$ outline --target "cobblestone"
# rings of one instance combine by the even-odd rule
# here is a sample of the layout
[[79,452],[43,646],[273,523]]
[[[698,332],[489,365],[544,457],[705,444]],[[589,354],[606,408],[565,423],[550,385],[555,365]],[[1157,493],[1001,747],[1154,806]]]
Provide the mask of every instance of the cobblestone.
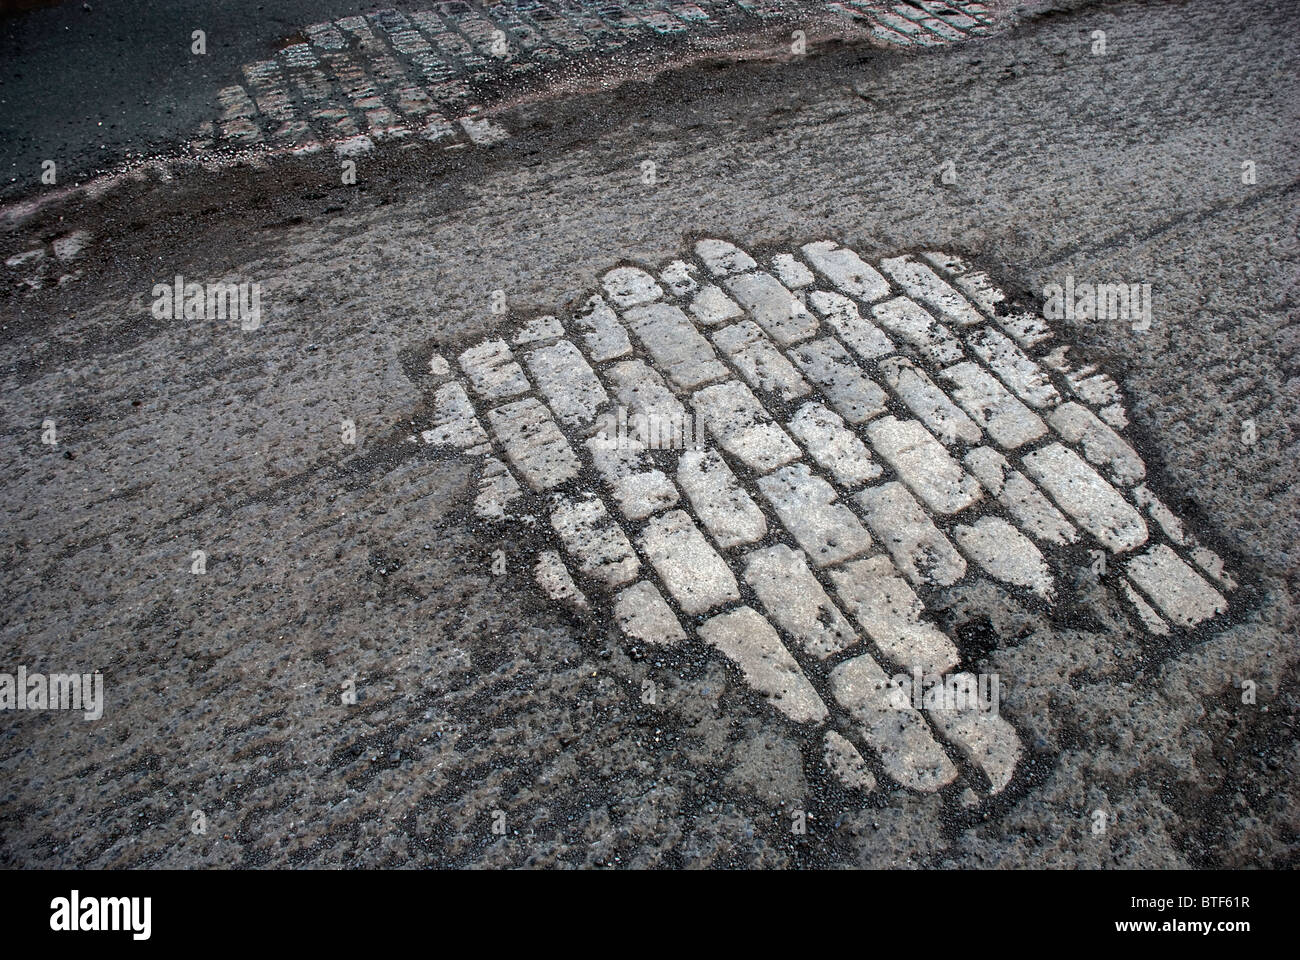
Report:
[[894,353],[894,344],[875,324],[863,317],[857,304],[843,295],[821,291],[815,291],[809,295],[809,301],[815,311],[822,316],[828,327],[858,356],[869,361]]
[[787,401],[805,396],[811,389],[787,359],[765,335],[758,325],[748,320],[719,330],[712,335],[713,343],[731,362],[755,391]]
[[478,395],[486,399],[505,399],[527,392],[531,385],[514,359],[509,347],[503,340],[492,340],[463,352],[459,358],[460,364]]
[[896,338],[910,345],[919,356],[934,364],[945,365],[959,362],[965,356],[961,346],[947,326],[938,321],[921,307],[906,297],[899,297],[877,304],[871,312],[877,322]]
[[726,282],[727,288],[735,299],[755,320],[770,337],[783,347],[788,347],[814,336],[818,329],[818,323],[800,300],[775,278],[766,273],[752,272],[729,278]]
[[953,397],[989,434],[1004,449],[1012,450],[1039,439],[1046,434],[1047,428],[1041,419],[1018,400],[999,382],[982,368],[972,362],[963,362],[943,370],[942,377],[954,385]]
[[845,427],[843,419],[820,403],[813,402],[801,406],[788,425],[790,432],[801,442],[818,465],[830,473],[839,484],[851,489],[880,476],[882,471],[879,465],[874,462],[868,449],[859,438]]
[[901,483],[893,482],[862,490],[856,498],[863,508],[868,526],[890,553],[899,570],[914,584],[950,585],[960,580],[966,571],[965,561]]
[[592,360],[599,363],[624,356],[631,352],[631,345],[626,331],[619,322],[617,316],[601,296],[593,296],[587,300],[582,311],[575,317],[574,326],[580,332],[588,353]]
[[925,673],[937,675],[946,673],[957,664],[959,657],[953,642],[932,624],[923,619],[924,608],[920,600],[886,557],[875,556],[849,562],[829,572],[837,595],[855,620],[887,658],[908,670],[919,669]]
[[830,673],[830,682],[834,697],[857,721],[864,738],[879,756],[887,773],[904,786],[920,791],[934,791],[957,779],[957,769],[934,738],[921,714],[913,708],[896,706],[892,694],[897,688],[870,656],[863,655],[841,663]]
[[773,706],[797,723],[820,722],[827,717],[827,709],[768,621],[749,607],[742,607],[735,611],[715,616],[699,628],[699,634],[704,641],[716,647],[739,666],[749,685],[768,697]]
[[527,398],[489,411],[490,423],[510,462],[535,491],[548,490],[578,475],[580,464],[568,443],[543,404],[532,398]]
[[1077,540],[1077,531],[1037,487],[1022,474],[1012,468],[1004,457],[991,448],[981,447],[970,451],[964,460],[965,465],[983,486],[1026,531],[1041,541],[1062,546]]
[[979,519],[972,525],[957,525],[953,530],[954,538],[959,548],[994,578],[1008,584],[1027,588],[1046,599],[1051,597],[1054,587],[1054,580],[1041,554],[1033,543],[1008,522],[998,517],[987,516]]
[[568,554],[576,560],[579,571],[585,576],[608,587],[616,587],[629,582],[637,575],[640,565],[624,532],[610,516],[600,500],[594,498],[582,500],[561,498],[552,509],[551,522]]
[[827,596],[809,568],[804,553],[784,545],[752,551],[747,557],[744,578],[756,594],[771,620],[784,630],[807,652],[820,659],[839,653],[858,643],[857,634]]
[[1028,472],[1068,514],[1109,549],[1117,553],[1134,549],[1147,541],[1147,530],[1142,518],[1123,496],[1086,464],[1076,453],[1057,442],[1025,456],[1023,462]]
[[622,631],[632,640],[663,646],[676,646],[686,641],[685,634],[672,611],[657,589],[650,583],[642,581],[624,589],[618,596],[614,609],[614,614]]
[[839,414],[852,424],[860,424],[887,410],[885,392],[863,372],[842,345],[833,338],[828,337],[796,347],[790,354],[795,363],[809,379],[816,385]]
[[1225,611],[1227,604],[1223,596],[1206,582],[1168,546],[1159,544],[1127,561],[1125,568],[1130,579],[1169,619],[1186,627],[1194,626]]
[[937,312],[940,318],[948,323],[959,327],[979,323],[984,319],[960,294],[945,282],[927,266],[909,257],[898,257],[882,261],[882,269],[892,277],[912,300],[927,304]]
[[758,484],[761,492],[777,513],[783,524],[809,556],[816,567],[823,567],[860,554],[871,546],[871,539],[850,508],[838,502],[834,488],[823,479],[813,474],[806,464],[798,463],[783,468],[759,479]]
[[[1016,730],[994,711],[928,712],[928,723],[880,663],[961,684],[957,644],[926,615],[921,588],[956,586],[972,567],[1002,584],[1054,601],[1059,588],[1048,555],[1079,540],[1073,521],[1112,552],[1128,553],[1117,588],[1144,630],[1158,635],[1197,625],[1227,610],[1226,597],[1192,568],[1193,561],[1227,590],[1235,585],[1218,556],[1200,546],[1152,489],[1139,456],[1114,423],[1123,401],[1113,381],[1091,364],[1077,364],[1062,345],[1039,362],[1024,352],[1050,340],[1051,330],[1028,314],[993,316],[1005,335],[979,314],[1006,308],[1006,295],[959,257],[935,253],[887,262],[887,272],[964,333],[972,358],[950,328],[909,297],[891,296],[889,283],[854,253],[827,241],[802,248],[811,270],[792,254],[764,255],[776,276],[761,272],[756,259],[729,241],[702,240],[695,249],[707,272],[738,295],[735,302],[683,258],[653,273],[638,267],[616,267],[572,319],[573,341],[553,316],[524,320],[510,342],[527,345],[525,375],[500,337],[463,351],[460,368],[486,406],[491,435],[482,430],[474,400],[435,355],[429,371],[440,380],[425,441],[484,456],[499,446],[510,466],[488,455],[474,506],[478,516],[504,521],[507,508],[527,502],[515,473],[537,492],[563,487],[582,475],[572,442],[599,477],[604,492],[553,497],[551,526],[592,594],[584,598],[558,555],[546,557],[536,571],[544,593],[575,610],[609,602],[623,634],[635,644],[681,646],[695,636],[736,662],[750,687],[798,723],[822,723],[832,712],[781,638],[830,672],[820,674],[890,778],[912,790],[933,791],[959,777],[930,726],[987,779],[968,786],[998,792],[1012,782],[1023,751]],[[852,739],[824,737],[822,762],[850,789],[872,790],[875,780]],[[628,521],[645,525],[635,537],[646,569],[602,496]],[[917,420],[889,414],[890,398],[868,371],[874,371]],[[1149,547],[1145,513],[1190,561],[1162,543]],[[692,301],[693,320],[664,296]],[[745,605],[736,571],[762,611]],[[629,328],[650,359],[633,357]],[[859,647],[864,635],[883,661]],[[1101,476],[1106,469],[1132,500]]]
[[959,408],[948,397],[924,372],[905,358],[892,357],[881,362],[879,368],[887,384],[938,439],[950,445],[960,440],[970,445],[982,441],[983,434],[979,427]]
[[864,261],[852,250],[838,246],[832,241],[824,240],[802,246],[802,252],[809,263],[844,293],[865,303],[870,303],[887,295],[889,288],[888,283],[880,273]]
[[755,472],[766,473],[797,458],[800,451],[779,426],[772,422],[770,416],[750,391],[738,382],[732,381],[697,391],[690,400],[696,412],[704,421],[710,433],[726,451],[739,459]]
[[695,512],[720,548],[726,549],[763,539],[768,529],[764,516],[753,500],[738,484],[735,477],[720,456],[710,451],[687,451],[680,457],[678,469],[678,482],[690,500]]
[[602,406],[608,402],[608,397],[595,373],[575,346],[567,340],[526,353],[525,361],[539,390],[546,398],[552,411],[562,424],[585,430],[593,425]]
[[943,514],[956,513],[977,501],[982,494],[978,482],[966,473],[937,440],[918,421],[904,421],[888,416],[873,422],[866,428],[873,448],[898,473],[903,482],[933,510]]
[[671,383],[679,389],[686,390],[729,376],[727,369],[717,358],[714,350],[680,309],[668,304],[651,304],[632,308],[623,315],[626,322]]
[[729,567],[709,544],[686,512],[678,510],[652,519],[641,534],[641,544],[646,556],[684,612],[690,615],[703,614],[719,606],[739,599],[738,585]]

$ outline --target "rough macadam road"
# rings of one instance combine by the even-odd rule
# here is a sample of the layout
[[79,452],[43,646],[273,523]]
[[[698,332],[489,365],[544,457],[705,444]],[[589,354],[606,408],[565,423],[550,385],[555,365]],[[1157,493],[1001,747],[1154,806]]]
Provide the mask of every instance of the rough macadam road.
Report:
[[[147,172],[10,210],[3,244],[4,644],[11,671],[103,673],[103,718],[50,710],[0,713],[0,854],[7,865],[1292,866],[1296,857],[1297,355],[1299,47],[1288,3],[1073,4],[974,39],[929,47],[826,40],[758,55],[695,61],[609,89],[507,99],[469,115],[505,137],[420,138]],[[999,678],[996,715],[874,709],[877,676],[914,668]],[[622,405],[632,415],[695,416],[708,427],[703,451],[612,449],[596,433]],[[1041,316],[1052,288],[1149,284],[1150,317]],[[219,319],[186,307],[185,283],[260,283],[257,311]]]

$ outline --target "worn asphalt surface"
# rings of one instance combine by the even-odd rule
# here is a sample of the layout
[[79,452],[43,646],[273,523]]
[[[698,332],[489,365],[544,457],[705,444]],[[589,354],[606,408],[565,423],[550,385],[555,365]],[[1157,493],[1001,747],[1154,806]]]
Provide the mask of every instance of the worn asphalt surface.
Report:
[[[1291,2],[1182,2],[1062,4],[991,38],[920,52],[825,42],[807,54],[699,63],[608,89],[504,105],[492,115],[512,136],[498,145],[451,151],[389,144],[358,158],[358,184],[345,186],[330,152],[120,183],[95,199],[76,194],[7,220],[0,241],[6,259],[78,229],[93,237],[77,260],[5,267],[0,344],[2,647],[12,665],[105,673],[104,719],[50,712],[0,715],[0,864],[36,867],[258,866],[1289,867],[1297,863],[1296,612],[1300,442],[1300,41]],[[506,290],[513,316],[560,310],[593,292],[600,274],[623,261],[660,266],[703,234],[767,249],[831,237],[875,258],[923,248],[960,252],[1027,297],[1068,276],[1152,284],[1155,324],[1144,334],[1118,322],[1062,322],[1063,334],[1120,380],[1146,461],[1179,513],[1227,559],[1241,585],[1227,615],[1195,635],[1157,642],[1134,630],[1110,588],[1079,583],[1083,601],[1057,613],[1025,609],[989,584],[927,599],[974,665],[1003,677],[1003,711],[1030,750],[1015,786],[986,805],[884,785],[862,798],[826,778],[797,729],[746,694],[726,660],[706,651],[633,659],[612,623],[556,610],[532,584],[532,558],[543,537],[474,520],[475,462],[408,443],[430,414],[425,369],[431,350],[450,356],[504,324],[487,309],[491,291]],[[151,288],[176,276],[260,280],[263,326],[152,318]],[[18,169],[54,148],[91,170],[84,127],[58,133],[6,101],[4,163]],[[91,18],[116,7],[86,13],[69,4],[25,17]],[[7,57],[6,95],[32,78]],[[638,698],[647,676],[665,692],[653,707]],[[793,810],[810,813],[807,835],[790,834]],[[176,143],[202,109],[179,110]],[[356,422],[356,446],[339,442],[341,420]],[[45,419],[58,423],[57,447],[40,442]],[[207,551],[207,574],[190,574],[195,549]],[[1107,54],[1090,51],[1096,29],[1107,31]],[[643,160],[656,162],[656,184],[641,182]],[[1257,703],[1242,704],[1242,681],[1257,685]],[[492,575],[494,551],[506,552],[507,573]],[[495,810],[505,811],[506,836],[492,834]],[[194,83],[222,86],[216,65]],[[128,122],[114,148],[136,142]]]

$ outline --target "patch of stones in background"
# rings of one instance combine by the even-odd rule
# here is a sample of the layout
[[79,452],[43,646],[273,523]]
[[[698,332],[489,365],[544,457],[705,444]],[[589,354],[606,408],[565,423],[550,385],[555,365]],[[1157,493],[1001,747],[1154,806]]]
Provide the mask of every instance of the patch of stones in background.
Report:
[[[846,787],[870,792],[880,776],[922,793],[956,784],[989,796],[1010,785],[1024,751],[1014,728],[995,712],[917,710],[889,704],[897,673],[954,676],[958,685],[977,682],[955,643],[926,616],[926,599],[983,575],[1039,610],[1067,603],[1061,588],[1091,564],[1111,563],[1134,622],[1150,636],[1195,629],[1224,613],[1236,582],[1162,501],[1124,430],[1129,424],[1120,389],[1106,373],[1074,356],[1037,313],[1014,308],[988,275],[957,257],[934,251],[888,258],[873,266],[829,240],[759,260],[725,240],[702,239],[689,256],[652,272],[628,264],[607,272],[597,293],[566,319],[545,315],[460,352],[455,365],[433,356],[434,414],[422,441],[485,457],[474,512],[484,521],[526,522],[551,543],[536,559],[535,578],[549,597],[585,615],[611,615],[633,649],[672,649],[695,639],[724,653],[754,691],[798,726],[820,729],[824,764]],[[705,442],[664,449],[666,432],[676,441],[702,434]]]
[[779,25],[910,48],[940,45],[988,34],[996,22],[988,7],[972,0],[907,0],[895,3],[854,0],[826,3],[807,0],[636,0],[614,3],[603,0],[516,0],[494,4],[453,0],[411,14],[388,10],[315,24],[271,59],[245,65],[241,82],[220,90],[217,116],[202,125],[190,147],[197,152],[260,144],[312,152],[330,143],[343,155],[369,149],[382,140],[412,137],[456,147],[494,143],[508,135],[500,126],[474,116],[481,107],[559,77],[607,82],[620,68],[647,69],[689,50],[723,49],[728,38]]
[[61,287],[80,278],[83,272],[74,266],[93,237],[86,231],[76,230],[55,237],[51,242],[9,256],[4,262],[6,270],[3,282],[29,294],[50,286]]
[[508,141],[511,131],[483,111],[528,94],[606,86],[702,55],[718,56],[758,47],[788,49],[795,29],[803,31],[809,42],[829,37],[908,49],[924,49],[991,34],[1010,25],[1010,16],[976,0],[844,0],[715,0],[612,3],[583,0],[519,0],[489,4],[452,0],[410,13],[388,10],[310,25],[271,59],[245,64],[241,81],[219,90],[212,119],[203,122],[182,151],[137,162],[0,207],[0,223],[17,224],[52,202],[81,198],[98,201],[130,182],[167,182],[194,170],[215,171],[244,164],[263,171],[275,156],[316,155],[328,146],[340,157],[358,156],[387,140],[453,152]]

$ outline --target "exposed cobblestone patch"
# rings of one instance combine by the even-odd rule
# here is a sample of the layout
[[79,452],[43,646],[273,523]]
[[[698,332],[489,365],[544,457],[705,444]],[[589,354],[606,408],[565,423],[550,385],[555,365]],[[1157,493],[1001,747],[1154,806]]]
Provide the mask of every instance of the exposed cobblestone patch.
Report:
[[[1194,628],[1226,612],[1235,581],[1160,498],[1124,426],[1123,397],[1114,381],[1092,365],[1075,363],[1042,319],[1029,315],[964,259],[933,251],[887,259],[880,270],[830,240],[758,257],[728,241],[703,238],[689,255],[654,270],[622,265],[601,277],[602,293],[582,302],[572,318],[547,317],[460,352],[461,379],[448,368],[435,389],[426,442],[488,457],[476,513],[498,521],[543,497],[559,547],[538,563],[537,578],[546,595],[575,609],[610,610],[630,645],[679,647],[700,641],[722,652],[749,688],[797,726],[835,725],[812,739],[817,759],[848,789],[878,790],[883,778],[912,790],[998,793],[1013,783],[1025,749],[1015,728],[994,710],[935,711],[907,698],[898,670],[948,678],[959,690],[977,681],[960,646],[927,612],[930,597],[981,578],[1040,606],[1074,602],[1067,591],[1098,557],[1113,556],[1122,573],[1109,579],[1137,629],[1156,637]],[[702,447],[658,443],[657,418],[677,422],[693,413]],[[710,288],[726,310],[695,309]],[[522,346],[522,368],[508,343]]]
[[[827,2],[820,0],[700,0],[686,3],[637,0],[612,5],[588,0],[450,0],[413,13],[386,10],[308,25],[300,41],[287,44],[271,58],[245,65],[236,81],[220,90],[212,117],[201,125],[189,146],[200,154],[221,148],[263,145],[310,153],[330,144],[342,156],[356,155],[385,140],[424,140],[452,149],[468,145],[489,146],[509,137],[508,131],[478,111],[498,100],[545,88],[555,82],[576,82],[633,64],[649,69],[688,56],[738,47],[748,35],[792,30],[901,47],[926,47],[988,35],[997,25],[989,9],[969,0],[947,0],[943,3]],[[797,267],[775,266],[801,278]]]

